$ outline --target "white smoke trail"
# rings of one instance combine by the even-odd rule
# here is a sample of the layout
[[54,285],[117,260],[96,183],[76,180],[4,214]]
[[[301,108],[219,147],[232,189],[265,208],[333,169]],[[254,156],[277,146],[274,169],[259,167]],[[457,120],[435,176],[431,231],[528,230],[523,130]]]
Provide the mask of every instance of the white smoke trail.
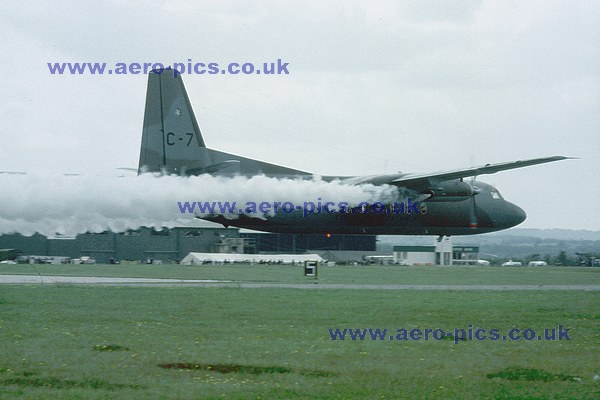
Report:
[[290,202],[298,206],[307,201],[317,202],[319,198],[323,201],[346,202],[352,207],[363,201],[371,203],[377,201],[388,203],[396,200],[398,196],[396,188],[387,185],[379,186],[368,185],[350,186],[335,182],[271,178],[263,176],[226,178],[207,175],[189,177],[144,175],[124,177],[22,175],[0,174],[0,234],[11,233],[20,233],[27,236],[38,233],[48,236],[58,233],[68,235],[109,230],[120,232],[141,227],[172,227],[183,221],[194,219],[194,214],[182,214],[177,202],[229,201],[239,204],[269,202]]

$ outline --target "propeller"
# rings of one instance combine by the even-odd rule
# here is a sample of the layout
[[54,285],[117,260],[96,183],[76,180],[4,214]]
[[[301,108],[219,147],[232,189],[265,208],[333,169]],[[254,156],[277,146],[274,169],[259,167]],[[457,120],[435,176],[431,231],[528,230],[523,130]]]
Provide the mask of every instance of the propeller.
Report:
[[[476,176],[472,176],[469,183],[471,190],[469,212],[469,228],[478,228],[477,207],[475,197],[476,194],[479,193],[479,188],[476,188],[474,184],[475,182]],[[472,167],[474,164],[474,155],[471,153],[469,156],[469,160]]]
[[476,176],[472,176],[469,184],[471,188],[471,192],[470,201],[471,202],[470,206],[469,227],[472,228],[478,228],[477,207],[475,197],[481,190],[475,186],[475,182]]

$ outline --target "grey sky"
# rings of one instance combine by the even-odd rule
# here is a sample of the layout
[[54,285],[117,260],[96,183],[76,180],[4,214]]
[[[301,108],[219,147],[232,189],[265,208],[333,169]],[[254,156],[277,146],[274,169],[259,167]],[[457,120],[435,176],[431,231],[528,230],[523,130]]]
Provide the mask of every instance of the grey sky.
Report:
[[4,1],[0,3],[1,66],[4,78],[0,84],[3,96],[0,170],[99,173],[118,167],[137,167],[146,85],[144,75],[50,75],[46,62],[164,62],[240,62],[288,62],[290,75],[183,75],[208,147],[322,174],[360,175],[399,171],[420,172],[453,169],[465,166],[552,155],[578,156],[582,158],[479,177],[497,186],[506,198],[526,209],[529,219],[520,227],[600,230],[600,1],[466,1],[362,2],[217,2],[171,1],[90,2]]

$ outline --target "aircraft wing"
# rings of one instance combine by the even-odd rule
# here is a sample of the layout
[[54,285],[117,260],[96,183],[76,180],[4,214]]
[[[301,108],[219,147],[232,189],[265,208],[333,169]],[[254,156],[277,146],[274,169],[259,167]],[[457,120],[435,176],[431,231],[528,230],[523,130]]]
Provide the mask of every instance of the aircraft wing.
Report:
[[529,166],[573,158],[574,157],[556,156],[546,157],[524,160],[514,161],[492,164],[486,164],[482,166],[468,168],[450,171],[420,174],[407,174],[387,183],[394,185],[411,187],[418,186],[424,183],[435,183],[443,181],[468,177],[487,174],[493,174],[497,172]]
[[574,157],[556,156],[547,157],[525,160],[514,161],[492,164],[486,164],[481,166],[455,170],[430,173],[416,174],[411,173],[403,174],[379,175],[351,177],[342,179],[342,183],[353,185],[365,184],[369,183],[377,185],[386,184],[416,189],[428,187],[439,182],[473,176],[496,173],[496,172],[551,162],[568,159],[572,159]]

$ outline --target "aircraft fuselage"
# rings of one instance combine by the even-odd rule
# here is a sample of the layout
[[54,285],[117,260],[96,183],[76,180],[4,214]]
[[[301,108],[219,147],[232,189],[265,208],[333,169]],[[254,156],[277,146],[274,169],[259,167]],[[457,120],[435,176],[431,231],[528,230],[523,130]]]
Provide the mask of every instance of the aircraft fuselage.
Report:
[[388,203],[381,213],[365,208],[360,209],[354,208],[342,213],[338,212],[329,213],[322,209],[317,212],[307,213],[303,210],[295,210],[290,213],[279,212],[273,216],[265,215],[258,218],[242,214],[233,219],[222,215],[213,215],[202,218],[225,225],[262,231],[280,233],[312,234],[317,233],[346,234],[401,235],[465,235],[486,233],[504,229],[520,224],[526,217],[525,212],[517,206],[505,200],[494,187],[482,182],[476,181],[472,184],[479,189],[473,202],[470,195],[461,200],[454,198],[445,201],[436,198],[419,202],[418,212],[407,210],[397,213],[394,205]]

